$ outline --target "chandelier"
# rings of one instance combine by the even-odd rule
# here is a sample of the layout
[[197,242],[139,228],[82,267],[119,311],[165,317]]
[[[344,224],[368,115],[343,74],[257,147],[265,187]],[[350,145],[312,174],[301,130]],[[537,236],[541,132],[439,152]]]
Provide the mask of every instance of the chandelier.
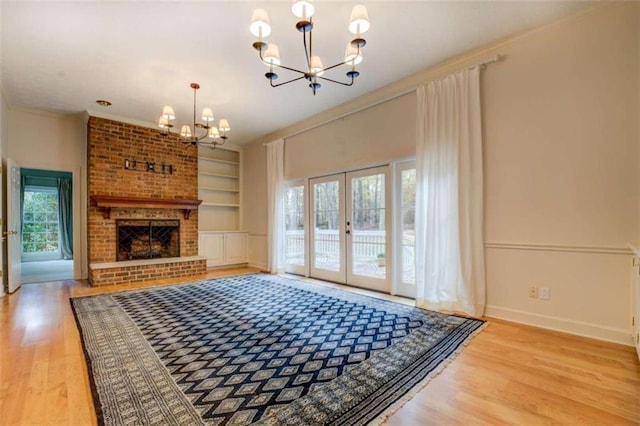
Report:
[[[225,119],[220,119],[217,126],[213,126],[214,118],[213,113],[211,108],[204,108],[201,115],[202,123],[196,121],[196,101],[197,91],[201,86],[197,83],[191,83],[190,86],[193,90],[193,134],[190,125],[182,125],[179,135],[183,143],[187,143],[194,146],[199,145],[214,149],[218,146],[223,145],[229,137],[225,134],[230,131],[229,122]],[[171,130],[174,126],[170,122],[175,119],[175,114],[172,106],[164,106],[158,125],[162,130],[161,134],[164,136],[171,134]],[[204,130],[204,133],[198,135],[200,129]]]
[[[361,50],[366,44],[366,40],[360,36],[369,29],[370,23],[366,8],[362,5],[357,5],[353,7],[348,27],[349,31],[356,36],[346,46],[344,60],[332,66],[324,67],[320,57],[313,55],[313,21],[312,17],[315,11],[313,0],[293,0],[291,9],[293,14],[301,19],[296,25],[297,30],[302,32],[306,63],[306,69],[302,70],[283,65],[280,60],[278,45],[271,43],[267,44],[262,40],[271,34],[271,28],[267,12],[263,9],[256,9],[253,13],[249,31],[259,39],[252,46],[258,51],[261,61],[270,68],[265,75],[272,87],[278,87],[296,81],[304,79],[308,81],[314,95],[321,86],[320,80],[326,81],[346,86],[353,86],[355,78],[360,75],[355,66],[363,60]],[[346,73],[347,81],[345,82],[332,79],[323,75],[327,71],[343,65],[350,66],[350,70]],[[278,74],[273,71],[278,67],[295,73],[299,75],[281,83],[274,83],[278,78]]]

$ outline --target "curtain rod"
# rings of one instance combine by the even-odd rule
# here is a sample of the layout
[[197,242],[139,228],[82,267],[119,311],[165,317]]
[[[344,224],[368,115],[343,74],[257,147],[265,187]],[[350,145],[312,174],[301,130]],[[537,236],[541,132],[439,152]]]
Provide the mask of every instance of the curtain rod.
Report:
[[[343,119],[349,116],[390,101],[416,91],[419,86],[418,85],[389,97],[341,115],[299,131],[276,139],[285,139],[293,137],[305,132],[309,131],[335,121]],[[466,69],[472,69],[476,67],[485,67],[490,64],[503,60],[504,56],[499,54],[495,54],[481,61],[466,67]],[[266,146],[273,141],[263,142],[262,146]],[[448,75],[457,72],[456,70],[452,72],[445,75]]]

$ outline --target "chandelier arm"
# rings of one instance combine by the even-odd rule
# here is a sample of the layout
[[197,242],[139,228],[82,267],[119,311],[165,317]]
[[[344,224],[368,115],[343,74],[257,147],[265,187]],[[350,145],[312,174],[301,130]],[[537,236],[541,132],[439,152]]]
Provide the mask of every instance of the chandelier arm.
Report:
[[292,68],[282,65],[275,65],[274,63],[274,67],[282,68],[287,70],[302,74],[306,74],[306,72],[302,71]]
[[208,137],[208,131],[201,137],[197,137],[196,135],[195,140],[196,141],[194,142],[199,143]]
[[[310,69],[310,54],[309,50],[307,46],[306,36],[306,32],[303,32],[303,42],[305,53],[306,59],[307,69]],[[312,30],[309,34],[311,35],[312,34]],[[311,38],[310,40],[310,45],[311,43]]]
[[336,64],[325,68],[323,68],[321,72],[322,72],[333,69],[337,67],[341,66],[348,63],[346,62],[348,61],[343,61],[341,62]]
[[352,86],[354,83],[354,77],[351,77],[351,81],[350,83],[346,83],[335,80],[329,78],[318,76],[316,77],[318,78],[327,81],[346,86]]
[[[305,72],[279,64],[270,64],[274,67],[282,68],[288,70],[302,74],[305,74]],[[259,56],[260,58],[263,63],[265,62],[263,58],[262,51],[259,51]]]
[[271,87],[277,87],[291,83],[305,78],[304,74],[303,76],[298,77],[290,80],[288,81],[282,82],[274,85],[272,80],[270,80]]

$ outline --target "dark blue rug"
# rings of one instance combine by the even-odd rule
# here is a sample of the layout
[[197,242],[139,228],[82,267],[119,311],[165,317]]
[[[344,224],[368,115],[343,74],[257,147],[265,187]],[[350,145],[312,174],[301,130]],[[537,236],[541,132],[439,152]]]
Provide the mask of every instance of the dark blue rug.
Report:
[[363,425],[381,418],[387,409],[414,388],[425,381],[475,333],[481,329],[483,321],[441,314],[291,279],[258,274],[218,279],[188,284],[76,298],[71,301],[84,345],[99,423],[111,425],[137,424],[288,425]]

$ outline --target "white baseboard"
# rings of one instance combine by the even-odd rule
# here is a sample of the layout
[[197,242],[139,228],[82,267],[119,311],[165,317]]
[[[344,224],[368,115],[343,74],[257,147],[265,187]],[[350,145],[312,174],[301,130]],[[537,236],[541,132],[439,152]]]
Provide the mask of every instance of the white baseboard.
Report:
[[608,327],[590,323],[557,317],[542,315],[524,311],[487,305],[485,312],[485,316],[501,319],[523,324],[530,325],[567,333],[621,344],[629,346],[634,346],[630,330]]
[[256,268],[261,270],[262,271],[269,272],[268,265],[264,263],[253,262],[249,262],[248,265],[250,267]]

